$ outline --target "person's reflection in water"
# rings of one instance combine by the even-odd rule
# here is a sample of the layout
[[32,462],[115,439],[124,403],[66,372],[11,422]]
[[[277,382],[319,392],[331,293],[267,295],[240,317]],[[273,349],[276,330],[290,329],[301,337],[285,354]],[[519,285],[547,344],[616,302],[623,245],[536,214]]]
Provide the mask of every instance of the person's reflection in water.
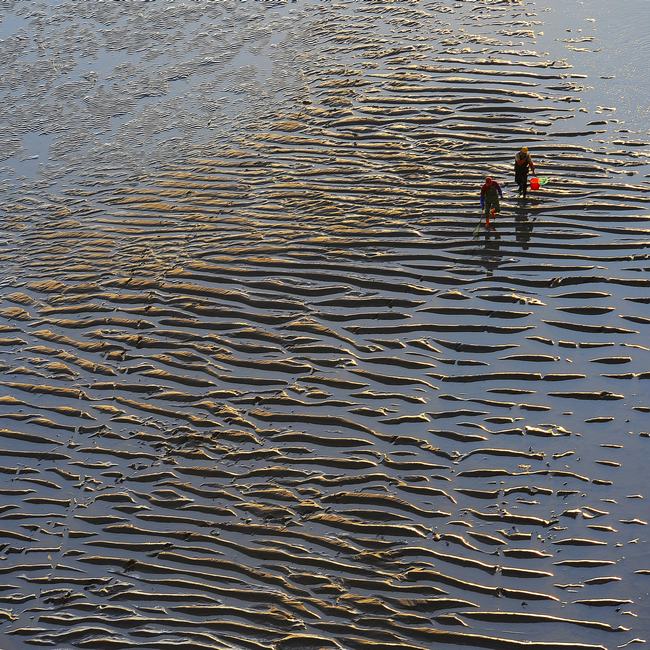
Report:
[[500,249],[501,245],[501,238],[494,224],[490,228],[486,228],[485,232],[483,252],[482,256],[484,265],[489,277],[493,274],[494,269],[498,267],[501,261],[501,253]]
[[529,247],[529,240],[530,240],[533,228],[533,221],[530,220],[528,211],[523,207],[519,207],[515,213],[515,233],[517,242],[522,246],[523,250],[527,250]]

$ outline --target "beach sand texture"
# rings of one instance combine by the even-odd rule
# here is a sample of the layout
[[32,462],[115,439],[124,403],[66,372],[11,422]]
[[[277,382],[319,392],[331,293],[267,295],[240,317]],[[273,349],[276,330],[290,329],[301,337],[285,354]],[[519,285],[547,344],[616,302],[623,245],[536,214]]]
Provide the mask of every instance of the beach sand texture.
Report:
[[[57,3],[4,1],[0,51],[6,64],[0,87],[8,113],[0,165],[3,221],[0,328],[0,647],[263,650],[426,650],[439,647],[548,650],[644,647],[650,633],[647,479],[650,447],[649,165],[647,35],[635,45],[636,71],[621,43],[649,16],[648,5],[630,0],[626,22],[610,14],[610,3],[477,2]],[[494,234],[471,237],[480,216],[478,192],[487,173],[503,184],[505,194]],[[515,197],[512,157],[525,144],[548,183],[524,203]]]

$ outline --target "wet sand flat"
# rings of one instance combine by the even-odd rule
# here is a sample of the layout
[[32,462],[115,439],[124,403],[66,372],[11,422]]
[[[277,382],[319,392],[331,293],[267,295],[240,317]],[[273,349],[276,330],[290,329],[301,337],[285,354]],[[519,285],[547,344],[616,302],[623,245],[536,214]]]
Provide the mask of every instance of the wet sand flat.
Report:
[[[535,2],[343,2],[210,4],[210,9],[150,2],[131,14],[121,6],[7,3],[0,48],[15,58],[2,90],[17,106],[3,137],[3,223],[0,323],[0,634],[3,647],[306,650],[423,650],[431,648],[559,649],[643,647],[650,634],[647,458],[650,443],[648,133],[643,110],[623,100],[617,113],[610,71],[619,23],[608,24],[606,8]],[[480,217],[478,191],[488,172],[502,183],[505,195],[494,233],[472,236]],[[525,144],[548,183],[524,202],[515,196],[512,157]],[[645,6],[632,1],[629,19],[643,25]],[[619,86],[632,92],[633,73],[622,65]]]

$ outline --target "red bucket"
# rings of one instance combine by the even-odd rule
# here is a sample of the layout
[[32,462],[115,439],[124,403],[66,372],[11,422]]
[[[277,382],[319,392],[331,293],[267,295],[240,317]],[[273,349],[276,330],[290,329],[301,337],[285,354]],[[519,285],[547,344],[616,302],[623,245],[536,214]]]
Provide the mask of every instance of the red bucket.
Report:
[[540,181],[538,177],[532,177],[530,180],[530,189],[533,190],[539,190],[540,188]]

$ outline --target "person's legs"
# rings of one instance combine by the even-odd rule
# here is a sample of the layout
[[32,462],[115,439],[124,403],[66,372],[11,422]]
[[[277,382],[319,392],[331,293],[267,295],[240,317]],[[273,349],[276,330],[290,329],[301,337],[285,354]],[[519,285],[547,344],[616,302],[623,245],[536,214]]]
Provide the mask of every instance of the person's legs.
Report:
[[527,179],[527,169],[522,169],[515,166],[515,181],[518,186],[518,193],[524,197],[526,197],[528,180]]
[[526,197],[527,189],[528,182],[526,174],[519,173],[516,177],[516,181],[518,186],[518,193],[524,197]]
[[492,209],[496,209],[498,213],[498,199],[496,203],[493,199],[485,199],[485,216],[486,228],[494,227],[491,223],[491,213]]

